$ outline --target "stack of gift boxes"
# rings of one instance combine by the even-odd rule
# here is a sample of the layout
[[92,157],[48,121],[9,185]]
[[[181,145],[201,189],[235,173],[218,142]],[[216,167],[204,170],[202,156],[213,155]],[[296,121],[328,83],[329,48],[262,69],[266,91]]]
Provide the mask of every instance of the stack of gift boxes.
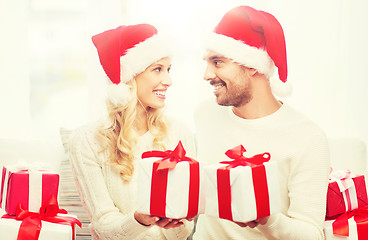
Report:
[[362,240],[368,239],[368,201],[366,184],[364,175],[356,175],[347,170],[339,170],[337,171],[332,171],[331,170],[327,195],[327,199],[326,220],[324,224],[324,231],[327,240],[341,239]]
[[185,218],[191,218],[202,213],[219,218],[237,222],[249,222],[279,212],[281,207],[277,173],[277,161],[269,162],[271,157],[269,153],[262,153],[249,158],[243,156],[245,149],[241,145],[229,150],[225,153],[229,158],[218,164],[210,165],[200,168],[200,163],[193,159],[185,156],[185,151],[180,141],[178,145],[173,151],[151,151],[143,153],[139,166],[138,201],[138,212],[164,217],[180,219]]
[[0,224],[1,240],[27,239],[38,240],[70,240],[75,239],[75,228],[77,224],[80,228],[80,222],[64,210],[59,208],[57,201],[59,182],[59,175],[52,171],[36,169],[31,166],[18,166],[13,167],[9,166],[4,166],[0,175],[1,184],[0,207]]

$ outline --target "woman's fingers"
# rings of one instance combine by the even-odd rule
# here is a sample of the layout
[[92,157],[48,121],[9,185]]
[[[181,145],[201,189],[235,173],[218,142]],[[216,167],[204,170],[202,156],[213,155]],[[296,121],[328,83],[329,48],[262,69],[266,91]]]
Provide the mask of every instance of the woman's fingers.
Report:
[[155,223],[155,225],[156,225],[163,228],[168,229],[178,227],[184,224],[182,223],[184,222],[179,221],[181,220],[166,218],[161,218],[160,220]]

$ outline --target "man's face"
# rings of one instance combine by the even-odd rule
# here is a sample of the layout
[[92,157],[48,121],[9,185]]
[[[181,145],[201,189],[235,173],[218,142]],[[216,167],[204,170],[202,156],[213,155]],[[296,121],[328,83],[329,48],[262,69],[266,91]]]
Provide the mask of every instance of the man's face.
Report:
[[207,63],[207,67],[204,75],[204,79],[210,83],[214,88],[214,93],[217,99],[217,104],[225,106],[231,106],[238,107],[242,106],[246,104],[250,101],[252,97],[251,92],[251,85],[249,79],[249,75],[247,72],[249,69],[238,64],[232,61],[231,59],[223,57],[223,56],[213,51],[208,51],[204,58]]

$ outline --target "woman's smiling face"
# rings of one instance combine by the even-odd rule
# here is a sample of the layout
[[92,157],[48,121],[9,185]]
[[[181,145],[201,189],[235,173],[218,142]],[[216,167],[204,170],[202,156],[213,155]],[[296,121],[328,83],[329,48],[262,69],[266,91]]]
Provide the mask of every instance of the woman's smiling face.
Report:
[[170,58],[166,57],[157,61],[146,68],[145,71],[136,76],[135,78],[137,86],[137,96],[144,108],[161,108],[165,106],[166,92],[168,88],[172,85],[171,77],[170,77],[169,73],[171,66],[171,62]]

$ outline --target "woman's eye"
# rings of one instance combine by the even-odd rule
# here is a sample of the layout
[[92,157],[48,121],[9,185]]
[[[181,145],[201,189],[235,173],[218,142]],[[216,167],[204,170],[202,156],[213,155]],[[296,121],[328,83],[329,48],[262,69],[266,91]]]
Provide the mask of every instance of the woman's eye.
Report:
[[160,72],[162,68],[160,67],[158,67],[153,70],[155,71]]
[[168,67],[167,72],[170,72],[171,68],[169,68]]

